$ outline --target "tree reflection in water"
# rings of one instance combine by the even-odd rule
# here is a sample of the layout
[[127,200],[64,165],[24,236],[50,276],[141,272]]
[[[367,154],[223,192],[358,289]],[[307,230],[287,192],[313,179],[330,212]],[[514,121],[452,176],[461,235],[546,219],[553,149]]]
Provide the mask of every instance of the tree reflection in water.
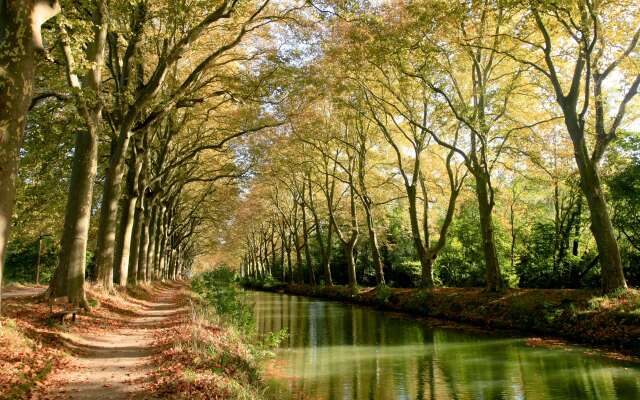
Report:
[[356,306],[277,294],[257,292],[249,294],[255,303],[257,325],[263,333],[287,328],[291,336],[278,350],[275,362],[279,367],[277,374],[273,374],[271,388],[276,399],[354,400],[429,399],[520,399],[535,400],[576,399],[590,400],[617,399],[640,399],[640,367],[585,355],[577,349],[570,351],[559,349],[534,348],[526,346],[523,339],[506,338],[432,327],[426,323]]

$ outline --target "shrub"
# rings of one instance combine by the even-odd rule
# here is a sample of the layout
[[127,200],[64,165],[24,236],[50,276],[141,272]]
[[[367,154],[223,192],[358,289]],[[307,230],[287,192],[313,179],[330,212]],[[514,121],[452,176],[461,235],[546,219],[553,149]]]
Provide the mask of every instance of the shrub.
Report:
[[243,332],[247,332],[252,330],[254,326],[254,322],[252,306],[243,301],[241,292],[236,285],[236,273],[227,267],[223,267],[212,271],[205,272],[195,277],[192,281],[192,290],[202,296],[214,309],[220,318],[224,319]]

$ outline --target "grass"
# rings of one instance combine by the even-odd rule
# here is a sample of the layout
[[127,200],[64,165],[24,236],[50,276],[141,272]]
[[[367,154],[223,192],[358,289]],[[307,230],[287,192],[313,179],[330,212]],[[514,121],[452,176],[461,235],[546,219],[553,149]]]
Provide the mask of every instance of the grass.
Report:
[[261,378],[260,363],[266,354],[259,345],[253,342],[237,328],[229,324],[227,320],[218,314],[200,297],[184,293],[183,303],[189,307],[189,313],[181,325],[166,329],[158,335],[158,345],[165,348],[154,360],[159,366],[153,375],[151,391],[155,396],[177,399],[226,399],[259,400],[264,399],[264,387]]

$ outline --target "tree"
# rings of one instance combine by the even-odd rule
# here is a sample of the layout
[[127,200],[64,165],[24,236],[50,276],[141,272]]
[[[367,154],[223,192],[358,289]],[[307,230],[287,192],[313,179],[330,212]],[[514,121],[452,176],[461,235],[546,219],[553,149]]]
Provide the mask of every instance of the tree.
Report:
[[[450,27],[459,26],[454,35],[443,42],[438,44],[438,36],[430,37],[423,48],[423,60],[416,63],[417,68],[405,69],[405,73],[418,78],[427,88],[440,97],[467,138],[467,148],[442,138],[436,131],[431,135],[437,143],[461,156],[475,183],[475,191],[478,203],[485,261],[487,289],[491,291],[501,290],[505,285],[498,258],[494,233],[495,190],[492,181],[492,171],[511,135],[538,122],[532,124],[520,123],[512,113],[512,105],[523,85],[522,80],[523,68],[515,68],[508,58],[499,54],[504,31],[512,28],[512,17],[499,2],[486,1],[481,3],[470,3],[460,9],[453,9],[440,16],[446,20],[452,18]],[[432,63],[436,64],[435,70],[427,67]],[[427,10],[427,16],[432,12]]]
[[89,65],[84,71],[79,71],[74,56],[66,26],[62,21],[59,25],[59,32],[61,39],[67,79],[73,95],[75,105],[86,126],[76,134],[72,167],[58,267],[49,286],[48,295],[52,297],[68,296],[70,302],[89,308],[84,290],[87,242],[91,215],[94,182],[97,171],[98,139],[102,116],[102,104],[100,94],[109,19],[106,1],[97,1],[92,12],[93,33],[87,46],[85,58]]
[[[531,67],[547,81],[563,116],[567,131],[573,144],[575,159],[580,176],[580,184],[590,210],[592,232],[597,244],[601,268],[602,290],[608,293],[620,288],[626,288],[620,253],[609,214],[599,170],[599,165],[610,143],[616,138],[618,130],[624,119],[628,105],[638,93],[640,86],[640,73],[637,68],[625,66],[640,41],[640,28],[628,21],[637,21],[638,10],[625,1],[604,4],[586,0],[559,3],[532,2],[529,9],[532,28],[538,35],[534,38],[523,36],[514,39],[526,47],[529,53],[533,52],[543,55],[541,61],[521,56],[521,51],[504,51],[512,58]],[[626,82],[622,95],[607,88],[607,82],[617,75]],[[593,140],[588,137],[591,132],[595,134]]]
[[2,283],[2,272],[4,268],[5,252],[8,240],[15,199],[15,190],[19,152],[26,123],[27,113],[32,100],[33,88],[37,60],[44,50],[41,29],[42,24],[60,12],[60,4],[55,0],[1,0],[0,5],[0,161],[0,222],[0,287]]
[[[108,288],[112,286],[113,275],[117,209],[120,198],[121,183],[125,173],[125,160],[132,136],[139,132],[171,110],[189,100],[188,94],[199,85],[199,79],[227,53],[238,45],[247,34],[272,21],[271,19],[262,15],[269,2],[265,1],[258,4],[245,15],[238,15],[239,22],[235,24],[225,24],[224,27],[229,28],[228,36],[219,38],[222,44],[206,50],[205,55],[186,73],[184,78],[164,92],[166,79],[175,65],[208,31],[212,26],[232,17],[240,6],[236,0],[229,0],[221,3],[193,25],[175,30],[185,32],[181,36],[172,38],[172,44],[165,40],[159,54],[155,55],[156,61],[146,82],[135,82],[129,78],[134,60],[128,56],[135,51],[137,44],[142,38],[144,31],[134,30],[121,60],[116,38],[112,36],[110,44],[110,70],[117,85],[113,109],[110,114],[109,119],[114,128],[110,158],[104,181],[103,196],[96,249],[96,261],[99,283]],[[147,24],[152,20],[144,19]]]

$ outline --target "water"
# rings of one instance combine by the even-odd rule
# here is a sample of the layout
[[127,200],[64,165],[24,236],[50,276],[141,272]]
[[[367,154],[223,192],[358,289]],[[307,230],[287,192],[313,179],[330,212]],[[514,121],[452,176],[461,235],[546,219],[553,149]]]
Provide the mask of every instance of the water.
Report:
[[268,373],[271,394],[277,399],[352,400],[407,399],[518,399],[536,400],[575,399],[640,399],[640,366],[586,355],[582,348],[552,349],[527,346],[524,339],[502,337],[429,326],[427,322],[405,318],[367,308],[294,296],[251,291],[250,299],[256,303],[255,310],[257,326],[261,332],[274,332],[286,327],[290,334],[277,351],[275,360],[269,362]]

